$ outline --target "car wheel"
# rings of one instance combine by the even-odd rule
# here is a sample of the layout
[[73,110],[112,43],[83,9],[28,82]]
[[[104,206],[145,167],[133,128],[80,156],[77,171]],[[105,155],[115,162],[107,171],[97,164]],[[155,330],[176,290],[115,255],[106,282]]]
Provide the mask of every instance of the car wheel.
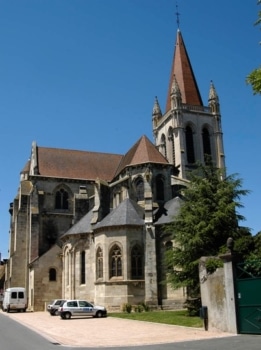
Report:
[[71,313],[70,312],[66,312],[64,315],[65,320],[66,319],[70,319],[71,317]]
[[97,311],[96,316],[97,318],[101,318],[102,316],[102,312],[101,311]]
[[53,314],[54,316],[58,316],[59,313],[57,309],[55,310],[54,310]]
[[65,319],[64,315],[62,314],[59,316],[63,319]]

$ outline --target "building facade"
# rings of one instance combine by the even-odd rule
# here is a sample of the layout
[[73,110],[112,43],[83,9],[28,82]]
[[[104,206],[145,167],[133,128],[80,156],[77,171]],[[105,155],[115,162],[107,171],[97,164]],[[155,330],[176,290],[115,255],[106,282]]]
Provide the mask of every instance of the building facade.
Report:
[[207,107],[203,104],[192,68],[180,30],[178,29],[171,72],[165,113],[161,112],[159,101],[155,99],[152,115],[153,143],[144,135],[124,154],[101,153],[42,147],[33,142],[29,161],[21,172],[19,190],[9,210],[11,216],[9,260],[6,266],[5,287],[19,286],[28,288],[29,309],[36,311],[44,310],[46,303],[55,298],[82,298],[105,306],[110,310],[120,310],[123,304],[128,303],[132,304],[145,303],[154,307],[180,307],[186,297],[184,289],[174,290],[166,284],[166,270],[164,266],[164,253],[172,243],[169,237],[164,234],[163,228],[178,212],[181,202],[178,190],[187,185],[189,172],[195,168],[197,162],[204,163],[209,155],[218,168],[225,168],[219,100],[213,84],[211,81]]

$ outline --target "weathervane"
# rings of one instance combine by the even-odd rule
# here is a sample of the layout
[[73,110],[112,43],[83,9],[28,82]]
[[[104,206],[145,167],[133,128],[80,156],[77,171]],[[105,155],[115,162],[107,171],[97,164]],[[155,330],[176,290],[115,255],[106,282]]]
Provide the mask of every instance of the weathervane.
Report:
[[179,30],[180,24],[180,18],[179,20],[180,13],[178,11],[178,5],[176,2],[176,13],[175,13],[177,17],[177,26]]

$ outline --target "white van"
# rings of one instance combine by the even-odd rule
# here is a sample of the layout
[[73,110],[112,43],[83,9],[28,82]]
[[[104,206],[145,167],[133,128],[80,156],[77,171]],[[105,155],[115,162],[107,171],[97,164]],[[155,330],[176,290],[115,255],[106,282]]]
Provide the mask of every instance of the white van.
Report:
[[2,307],[3,311],[7,312],[14,311],[21,311],[25,312],[27,308],[27,297],[25,288],[19,287],[13,287],[11,288],[7,288],[4,293],[4,295]]

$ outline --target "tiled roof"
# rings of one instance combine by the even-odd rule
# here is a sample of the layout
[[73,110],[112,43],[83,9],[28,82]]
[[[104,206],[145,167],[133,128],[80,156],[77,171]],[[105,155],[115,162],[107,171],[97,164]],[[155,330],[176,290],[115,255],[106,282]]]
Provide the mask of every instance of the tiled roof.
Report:
[[178,29],[175,49],[170,78],[168,93],[167,97],[166,112],[171,109],[171,99],[170,97],[173,80],[175,75],[182,97],[182,103],[186,104],[203,106],[203,104],[197,84],[193,71],[182,36],[180,31]]
[[49,177],[95,180],[98,178],[105,181],[111,181],[118,167],[123,156],[118,154],[114,154],[82,151],[51,148],[37,147],[38,169],[39,175]]
[[132,166],[140,164],[150,163],[169,164],[167,160],[165,158],[157,149],[148,138],[144,135],[137,141],[134,145],[125,155],[122,159],[122,160],[117,171],[118,175],[124,168],[128,166]]
[[30,169],[30,160],[28,160],[25,165],[21,172],[22,173],[28,173]]
[[112,211],[99,223],[95,226],[95,230],[96,228],[98,229],[103,227],[120,226],[132,225],[139,226],[143,226],[144,224],[143,215],[144,217],[144,210],[134,201],[128,198],[127,198],[117,207]]

